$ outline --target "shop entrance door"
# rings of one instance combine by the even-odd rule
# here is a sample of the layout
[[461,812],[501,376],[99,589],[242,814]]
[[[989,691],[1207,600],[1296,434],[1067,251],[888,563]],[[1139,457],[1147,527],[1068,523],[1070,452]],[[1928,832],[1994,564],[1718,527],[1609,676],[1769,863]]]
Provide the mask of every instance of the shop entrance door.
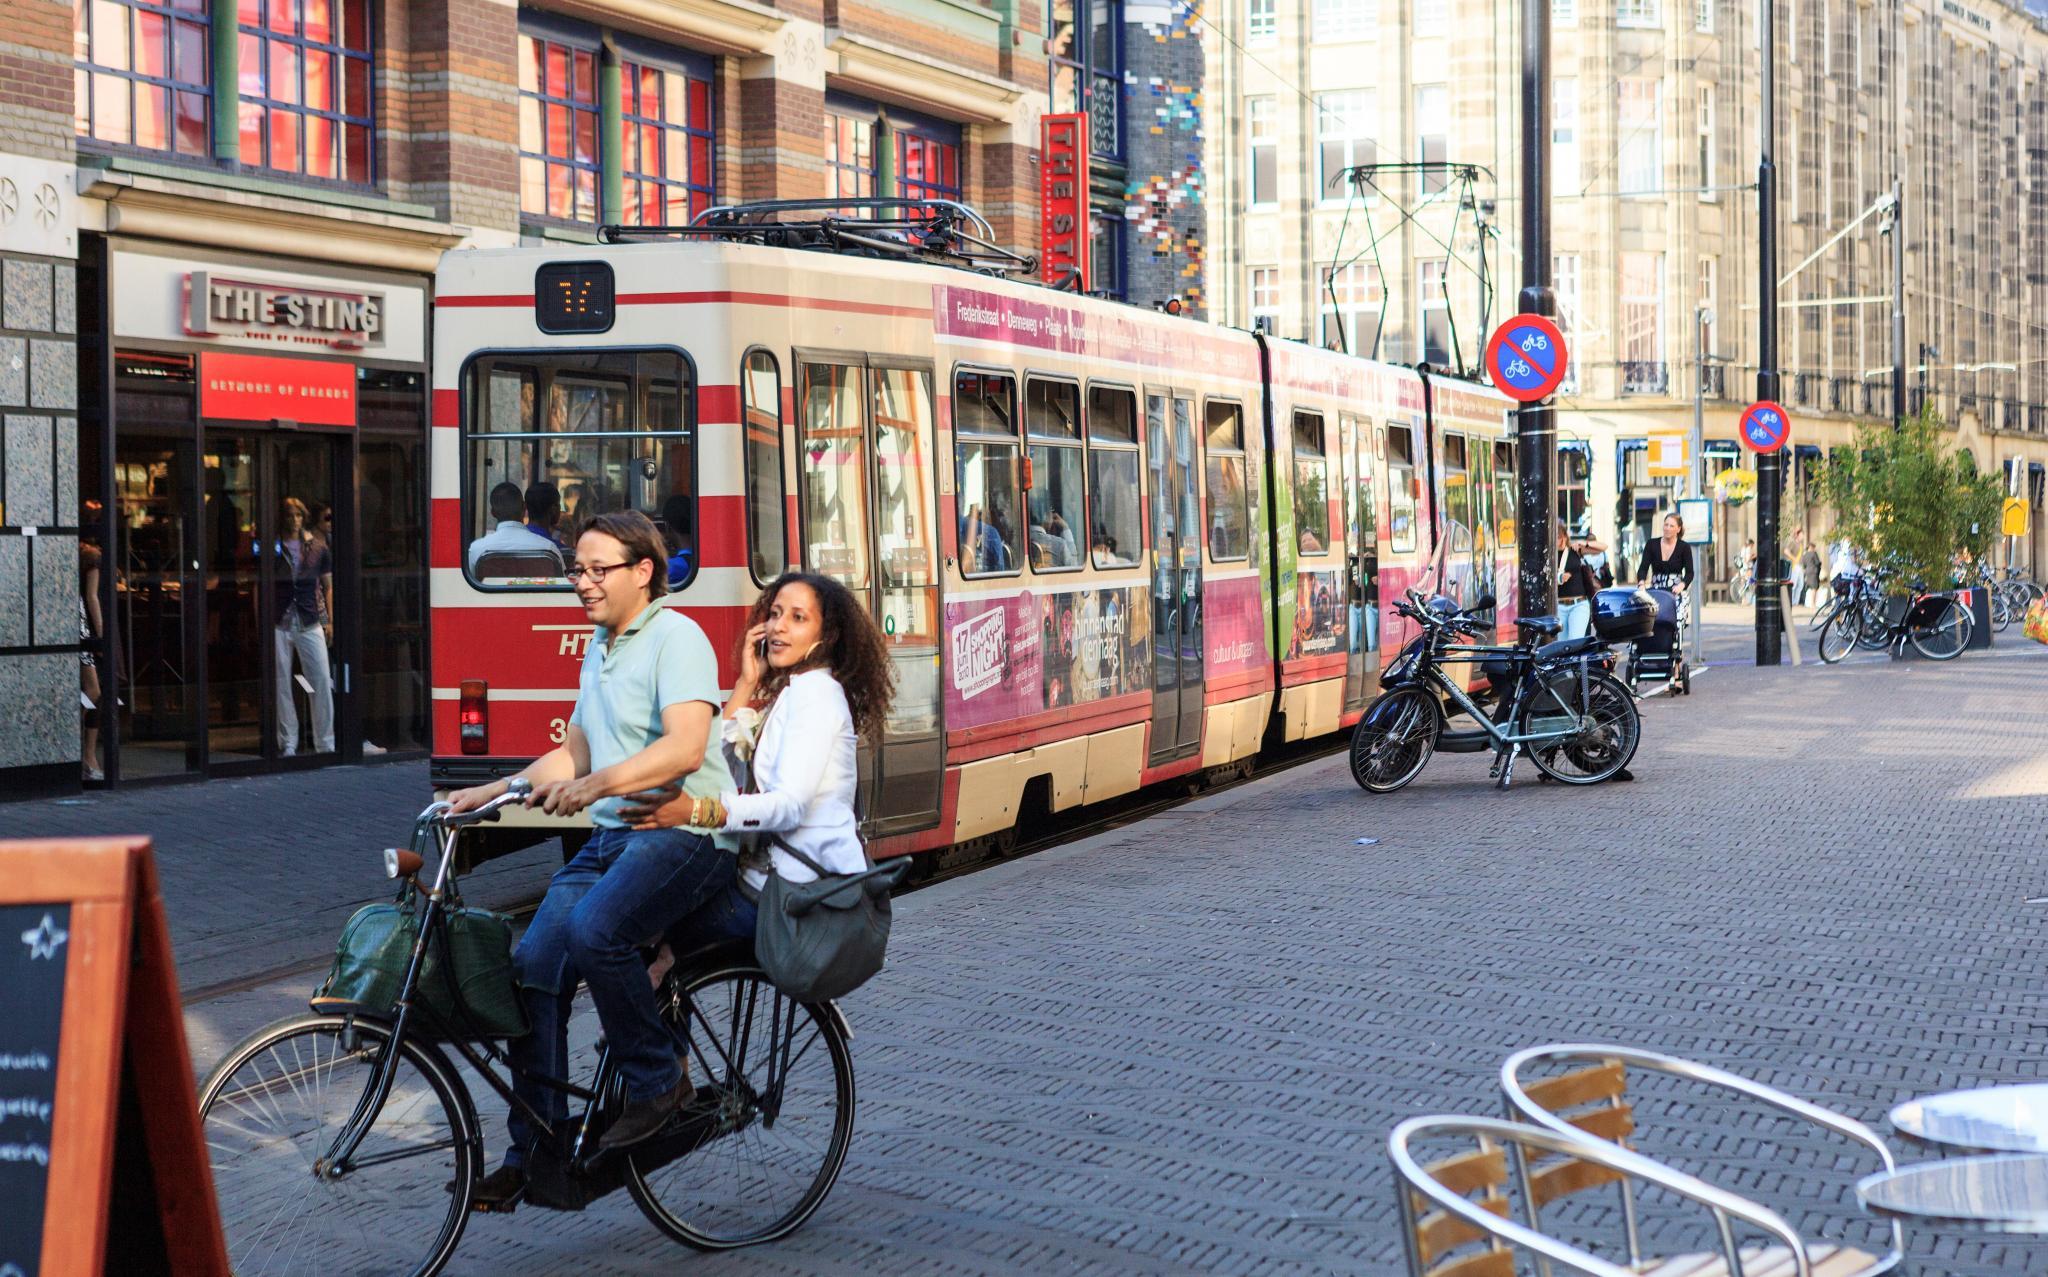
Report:
[[1188,756],[1198,750],[1203,714],[1203,641],[1201,621],[1201,529],[1197,463],[1195,458],[1192,399],[1155,393],[1146,395],[1146,420],[1152,503],[1154,696],[1150,759],[1153,765]]
[[203,452],[205,507],[202,517],[207,572],[207,683],[205,735],[208,771],[217,774],[263,769],[284,758],[331,760],[338,750],[346,685],[335,641],[346,628],[344,584],[333,547],[344,511],[338,508],[338,480],[348,469],[347,439],[307,433],[207,431]]
[[117,774],[127,781],[197,772],[204,765],[196,735],[204,633],[198,591],[206,580],[198,529],[187,514],[199,497],[195,447],[190,438],[122,434],[115,443],[115,543],[110,560],[115,610],[111,616],[113,677],[101,671],[102,705],[120,705]]

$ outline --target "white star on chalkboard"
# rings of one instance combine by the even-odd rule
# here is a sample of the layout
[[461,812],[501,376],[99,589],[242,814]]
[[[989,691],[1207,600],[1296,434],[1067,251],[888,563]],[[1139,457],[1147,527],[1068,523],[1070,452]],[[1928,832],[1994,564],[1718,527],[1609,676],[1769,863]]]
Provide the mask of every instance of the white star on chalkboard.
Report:
[[38,926],[22,933],[22,942],[30,949],[30,959],[50,959],[55,957],[57,949],[68,940],[68,933],[57,926],[52,915],[46,913]]

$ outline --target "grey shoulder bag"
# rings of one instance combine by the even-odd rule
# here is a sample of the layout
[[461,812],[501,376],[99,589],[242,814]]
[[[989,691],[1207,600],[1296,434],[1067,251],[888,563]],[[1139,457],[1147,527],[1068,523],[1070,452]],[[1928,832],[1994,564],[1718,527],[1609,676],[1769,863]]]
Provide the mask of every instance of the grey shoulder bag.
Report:
[[773,871],[771,856],[769,876],[759,892],[755,944],[756,959],[772,981],[783,994],[804,1003],[827,1001],[853,991],[882,969],[891,926],[890,890],[900,881],[909,865],[907,857],[851,874],[834,874],[775,834],[769,841],[819,875],[813,882],[789,882]]

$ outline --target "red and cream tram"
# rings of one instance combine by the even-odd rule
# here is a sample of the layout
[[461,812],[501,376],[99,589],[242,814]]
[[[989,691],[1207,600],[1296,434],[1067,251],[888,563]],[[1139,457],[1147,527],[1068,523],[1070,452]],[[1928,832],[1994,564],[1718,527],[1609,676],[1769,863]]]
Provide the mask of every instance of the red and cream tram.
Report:
[[[676,553],[669,603],[694,617],[727,661],[759,585],[794,565],[836,576],[869,600],[895,655],[899,690],[884,733],[864,759],[864,812],[879,855],[1008,838],[1025,812],[1098,802],[1164,779],[1244,768],[1266,742],[1334,733],[1355,720],[1401,640],[1390,603],[1424,576],[1465,599],[1493,591],[1512,630],[1513,506],[1506,401],[1483,387],[944,265],[708,240],[451,252],[438,273],[435,334],[431,577],[435,784],[448,787],[511,771],[563,738],[589,629],[544,539],[507,530],[504,487],[559,500],[563,537],[587,514],[631,505],[658,520]],[[540,816],[491,837],[530,840]]]

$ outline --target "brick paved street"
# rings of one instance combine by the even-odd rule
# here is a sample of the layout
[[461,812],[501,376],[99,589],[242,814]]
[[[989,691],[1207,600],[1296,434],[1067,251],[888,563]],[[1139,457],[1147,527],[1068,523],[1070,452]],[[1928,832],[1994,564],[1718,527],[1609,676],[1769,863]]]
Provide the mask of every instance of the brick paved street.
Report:
[[[837,1190],[808,1229],[779,1246],[740,1255],[694,1256],[661,1239],[621,1197],[574,1216],[535,1211],[473,1220],[451,1273],[1181,1272],[1394,1272],[1399,1262],[1383,1136],[1400,1117],[1427,1111],[1495,1112],[1497,1063],[1512,1048],[1547,1040],[1604,1039],[1643,1044],[1735,1068],[1840,1108],[1878,1127],[1896,1100],[1936,1089],[2039,1077],[2048,1024],[2039,942],[2048,914],[2021,901],[2048,888],[2048,651],[2009,641],[1988,657],[1765,671],[1717,667],[1690,700],[1652,699],[1634,783],[1579,791],[1527,783],[1504,795],[1487,788],[1482,757],[1443,756],[1404,794],[1367,797],[1334,758],[1203,799],[1168,815],[916,893],[902,902],[890,971],[848,1001],[862,1100],[855,1144]],[[1760,1119],[1644,1101],[1642,1147],[1656,1155],[1732,1158],[1741,1186],[1831,1238],[1858,1226],[1828,1219],[1862,1165],[1793,1135],[1759,1146]],[[1923,1231],[1910,1236],[1921,1275],[2048,1272],[2048,1248]],[[302,1005],[304,979],[194,1007],[187,1018],[201,1067],[249,1026]],[[496,1155],[501,1105],[484,1105]]]

